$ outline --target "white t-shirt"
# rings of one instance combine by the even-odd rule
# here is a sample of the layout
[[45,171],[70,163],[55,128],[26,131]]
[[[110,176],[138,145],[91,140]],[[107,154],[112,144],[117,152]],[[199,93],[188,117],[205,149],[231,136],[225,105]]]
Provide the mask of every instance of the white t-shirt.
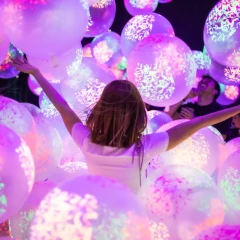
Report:
[[[133,157],[134,145],[128,149],[124,148],[118,148],[98,145],[91,142],[90,139],[90,132],[88,128],[80,123],[74,125],[72,132],[72,136],[77,145],[79,146],[85,156],[88,167],[89,173],[92,175],[96,175],[105,176],[116,180],[124,184],[137,193],[140,187],[139,164],[139,157],[135,156],[133,164],[132,161]],[[152,159],[155,156],[167,150],[169,138],[167,132],[161,132],[159,133],[150,134],[142,136],[142,142],[144,145],[144,158],[142,171],[146,172],[144,170]],[[144,180],[142,177],[142,181]]]

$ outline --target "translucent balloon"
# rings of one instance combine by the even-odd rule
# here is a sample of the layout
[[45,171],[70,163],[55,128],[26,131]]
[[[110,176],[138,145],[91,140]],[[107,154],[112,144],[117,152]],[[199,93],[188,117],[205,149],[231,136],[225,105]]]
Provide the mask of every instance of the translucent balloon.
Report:
[[206,239],[213,240],[236,240],[240,239],[240,226],[238,225],[221,225],[214,227],[207,230],[203,232],[198,236],[193,240],[208,240]]
[[172,118],[166,113],[161,111],[157,111],[153,110],[154,111],[147,111],[148,122],[147,127],[147,134],[156,133],[159,128],[168,123],[172,121]]
[[138,43],[143,39],[147,37],[152,34],[161,33],[162,33],[175,36],[174,31],[174,30],[170,22],[164,17],[158,14],[154,13],[150,13],[142,15],[137,15],[130,19],[126,25],[125,26],[121,34],[121,48],[123,53],[125,57],[129,57],[130,54],[133,49],[136,45]]
[[63,95],[66,99],[72,106],[80,111],[85,109],[87,107],[91,107],[95,105],[101,95],[103,90],[108,83],[114,80],[114,76],[111,75],[98,65],[94,59],[90,58],[83,58],[82,63],[77,74],[76,74],[69,79],[61,82],[61,91]]
[[36,210],[47,193],[51,191],[56,185],[53,183],[48,181],[44,181],[44,182],[35,183],[29,197],[20,210],[20,211],[9,219],[11,234],[12,237],[19,239],[26,240],[24,239],[29,239],[29,229]]
[[238,138],[235,138],[231,140],[225,144],[226,158],[226,159],[233,153],[238,150],[240,150],[240,137],[236,137]]
[[228,206],[236,213],[239,219],[240,213],[240,197],[239,199],[240,191],[239,185],[240,179],[240,168],[239,164],[240,154],[240,150],[237,150],[229,156],[222,166],[219,170],[218,181],[220,189],[223,195]]
[[210,176],[199,170],[191,167],[174,165],[162,169],[155,172],[146,179],[140,191],[140,197],[151,221],[160,222],[165,224],[171,237],[170,239],[191,240],[202,231],[209,228],[223,223],[225,216],[225,206],[220,197],[217,186],[213,181]]
[[2,63],[6,57],[9,49],[10,43],[8,39],[7,39],[2,27],[0,29],[0,63]]
[[124,4],[128,13],[132,15],[132,16],[149,13],[154,12],[156,9],[158,4],[158,0],[124,0]]
[[4,20],[2,24],[5,28],[7,36],[9,37],[10,41],[28,55],[39,57],[43,57],[61,54],[68,50],[73,46],[76,46],[83,37],[87,29],[88,17],[88,3],[84,0],[60,0],[42,1],[38,0],[34,1],[28,1],[8,0],[4,2],[2,9],[2,17]]
[[91,45],[92,47],[92,54],[95,59],[101,64],[105,64],[109,66],[113,65],[118,59],[119,55],[121,55],[120,42],[120,37],[117,33],[113,32],[109,32],[101,35],[94,39]]
[[77,177],[84,175],[88,175],[88,171],[87,164],[84,162],[70,162],[57,168],[53,175],[48,178],[48,180],[58,184],[64,181],[68,181]]
[[220,64],[219,64],[213,60],[212,61],[210,71],[211,76],[219,82],[225,85],[236,85],[234,86],[240,85],[240,67],[226,67]]
[[0,124],[6,125],[8,127],[14,131],[21,137],[23,138],[28,145],[31,150],[31,151],[34,156],[36,149],[36,126],[33,118],[26,108],[15,100],[1,96],[0,97]]
[[89,7],[89,11],[90,15],[88,23],[88,29],[85,35],[85,37],[94,37],[104,33],[107,32],[112,25],[115,17],[116,11],[116,5],[115,0],[98,0],[97,2]]
[[[160,166],[168,164],[181,164],[188,165],[200,169],[210,175],[212,175],[217,168],[220,157],[219,136],[215,134],[216,129],[212,128],[205,128],[201,129],[187,139],[176,147],[156,157],[150,165],[156,165],[156,169],[159,163]],[[187,120],[178,120],[169,123],[160,128],[158,132],[165,131]]]
[[48,81],[61,80],[59,81],[66,79],[68,76],[69,71],[71,73],[70,74],[78,69],[81,63],[83,54],[81,45],[79,44],[78,44],[62,54],[58,55],[45,56],[45,57],[40,58],[32,57],[28,54],[28,59],[31,64],[38,67],[43,74],[47,76]]
[[2,78],[6,79],[14,77],[19,74],[19,71],[17,70],[9,64],[11,58],[15,59],[17,57],[23,56],[23,53],[21,51],[11,44],[10,45],[10,46],[7,54],[4,61],[3,62],[0,66],[0,78]]
[[9,128],[3,125],[0,125],[0,190],[0,223],[1,223],[7,220],[17,212],[22,206],[28,197],[32,189],[34,181],[34,164],[32,155],[30,150],[23,139],[21,138]]
[[[58,132],[47,118],[43,116],[39,108],[39,114],[36,114],[36,111],[34,110],[32,115],[33,115],[36,125],[37,132],[36,143],[36,151],[34,155],[35,169],[35,182],[45,181],[49,176],[53,174],[61,159],[63,151],[62,141],[60,136]],[[30,104],[24,104],[25,107],[31,112],[34,107]]]
[[179,38],[163,34],[155,34],[149,36],[141,41],[133,50],[128,59],[128,67],[127,69],[128,79],[134,83],[138,89],[144,101],[149,104],[155,106],[170,106],[178,102],[184,98],[193,87],[196,75],[196,64],[192,52],[188,46],[181,40]]
[[32,93],[33,93],[38,96],[41,94],[42,90],[42,89],[35,78],[31,75],[29,75],[28,80],[28,86]]
[[225,66],[234,67],[240,67],[240,43],[239,38],[240,30],[239,26],[240,22],[240,14],[239,10],[240,0],[220,0],[211,11],[206,21],[204,29],[204,41],[208,51],[211,57],[216,61]]
[[218,97],[217,102],[222,105],[229,105],[235,103],[238,99],[240,93],[239,92],[239,86],[224,85],[220,84],[221,92],[220,96]]
[[148,240],[151,239],[146,216],[144,211],[136,196],[130,190],[113,180],[97,176],[81,176],[64,183],[53,189],[44,199],[36,212],[31,229],[31,235],[30,239],[38,240],[47,238],[52,239],[110,239],[118,240],[123,239],[139,240],[144,239]]

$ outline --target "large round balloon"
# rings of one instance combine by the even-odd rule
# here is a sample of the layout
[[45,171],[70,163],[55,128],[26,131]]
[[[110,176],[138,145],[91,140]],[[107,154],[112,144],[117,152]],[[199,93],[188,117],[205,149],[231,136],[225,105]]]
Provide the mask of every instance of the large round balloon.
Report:
[[6,126],[10,128],[14,131],[21,137],[23,138],[28,145],[31,150],[33,155],[35,154],[36,148],[36,126],[33,118],[26,108],[15,100],[1,96],[0,97],[0,124],[6,125]]
[[238,150],[240,150],[240,137],[236,137],[238,138],[235,138],[229,141],[225,144],[226,159],[233,153]]
[[142,239],[147,240],[151,239],[146,216],[144,211],[138,199],[129,189],[113,180],[98,176],[82,176],[73,179],[62,184],[55,188],[44,198],[35,214],[31,230],[31,235],[30,239],[38,240],[43,239],[94,239],[111,239],[118,240],[123,239],[140,240]]
[[8,39],[7,39],[2,27],[0,29],[0,65],[3,62],[7,55],[9,49],[10,43]]
[[89,7],[89,12],[90,14],[88,24],[88,28],[85,37],[94,37],[104,33],[108,31],[110,27],[111,27],[115,17],[116,11],[116,5],[115,0],[98,0],[98,1]]
[[128,59],[128,67],[127,69],[128,79],[136,85],[144,101],[150,105],[159,106],[170,106],[182,100],[190,91],[193,87],[196,75],[196,64],[191,50],[183,41],[178,38],[164,34],[155,34],[149,36],[141,41],[133,50]]
[[208,51],[211,57],[216,61],[225,66],[234,67],[240,67],[240,43],[239,39],[240,31],[240,14],[239,10],[240,0],[220,0],[211,11],[206,21],[204,29],[204,41]]
[[37,132],[36,143],[36,151],[34,156],[35,168],[35,182],[38,182],[46,180],[53,173],[57,167],[61,159],[63,150],[62,141],[60,136],[58,132],[47,118],[41,113],[39,108],[39,114],[36,114],[36,111],[31,112],[33,107],[31,104],[24,103],[24,106],[30,111],[34,118],[36,125]]
[[240,66],[238,67],[227,67],[220,64],[213,60],[211,62],[210,72],[211,76],[219,82],[225,85],[236,85],[234,86],[240,85]]
[[23,56],[23,53],[21,51],[11,44],[10,44],[8,52],[5,58],[5,59],[0,66],[0,78],[2,78],[6,79],[14,77],[19,74],[19,71],[14,67],[9,64],[10,62],[10,58],[16,59],[14,58],[18,57]]
[[156,9],[158,4],[158,0],[124,0],[124,4],[128,12],[129,13],[133,16],[141,14],[145,14],[147,13],[154,12]]
[[32,155],[30,150],[24,140],[22,139],[14,132],[9,128],[5,126],[0,124],[0,186],[0,223],[1,223],[7,220],[17,212],[22,206],[28,197],[32,189],[34,181],[34,164]]
[[130,19],[126,25],[125,26],[121,34],[121,48],[123,53],[125,57],[129,56],[131,52],[138,42],[152,34],[161,33],[167,34],[170,35],[174,35],[174,31],[172,26],[170,22],[164,17],[161,15],[154,13],[150,13],[142,15],[137,15]]
[[120,37],[117,33],[113,32],[109,32],[101,35],[94,39],[91,45],[92,53],[93,57],[101,64],[106,64],[107,66],[111,66],[116,63],[120,55],[121,56],[122,56],[120,46]]
[[28,198],[21,209],[13,216],[9,219],[10,226],[11,236],[15,238],[25,240],[25,239],[29,239],[29,229],[36,210],[47,193],[51,191],[56,185],[53,183],[48,181],[44,181],[44,182],[35,183],[29,197]]
[[217,186],[211,178],[211,177],[199,170],[191,167],[174,165],[157,171],[155,172],[146,179],[140,191],[140,197],[150,219],[155,222],[165,224],[171,237],[170,239],[177,239],[181,240],[192,239],[202,231],[209,228],[223,223],[226,214],[224,202],[221,199]]
[[240,150],[237,150],[229,156],[228,157],[219,170],[218,181],[219,186],[222,193],[228,205],[235,213],[238,217],[239,219],[240,213],[240,197],[239,199],[240,191],[239,185],[240,179],[240,168],[239,164],[240,154]]
[[234,103],[238,100],[239,96],[239,91],[240,93],[239,86],[226,85],[220,84],[221,93],[220,94],[218,98],[217,97],[217,102],[221,105],[225,106],[230,105]]
[[28,54],[28,61],[35,66],[37,66],[43,74],[49,81],[60,80],[60,81],[66,79],[68,76],[68,74],[71,74],[77,70],[81,63],[83,54],[81,44],[78,44],[67,51],[59,55],[52,55],[50,56],[48,55],[44,57],[40,58],[32,57]]
[[2,23],[5,28],[7,35],[11,42],[28,55],[39,57],[43,57],[61,54],[79,43],[86,32],[88,20],[88,6],[86,0],[70,0],[32,1],[6,0],[2,7],[2,16],[4,20]]

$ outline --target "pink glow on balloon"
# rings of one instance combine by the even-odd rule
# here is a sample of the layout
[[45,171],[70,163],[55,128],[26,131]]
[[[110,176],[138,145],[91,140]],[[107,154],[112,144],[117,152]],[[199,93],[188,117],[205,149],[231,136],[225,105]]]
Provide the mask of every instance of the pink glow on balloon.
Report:
[[31,192],[34,181],[34,164],[32,155],[30,150],[25,142],[15,133],[9,128],[3,125],[0,125],[0,187],[0,221],[1,223],[7,220],[12,216],[19,211]]
[[9,0],[4,2],[2,7],[3,27],[5,28],[7,36],[11,42],[27,54],[36,57],[44,57],[54,55],[58,55],[63,53],[79,43],[85,34],[87,27],[88,17],[87,2],[84,0],[59,0],[29,1]]
[[82,239],[92,239],[96,237],[100,239],[116,239],[149,240],[151,239],[148,227],[148,222],[144,210],[136,196],[126,187],[112,180],[98,176],[82,176],[73,179],[62,184],[55,188],[44,198],[36,212],[31,229],[31,235],[30,239],[35,240],[46,238],[55,239]]
[[138,43],[128,58],[128,65],[127,72],[129,80],[135,84],[145,102],[151,105],[158,106],[170,106],[180,101],[188,94],[192,87],[193,87],[196,75],[196,64],[191,50],[183,41],[178,38],[163,34],[155,34],[149,36]]
[[206,21],[204,31],[204,41],[210,55],[214,60],[225,66],[234,67],[240,67],[240,44],[239,40],[240,26],[240,14],[239,10],[240,0],[223,0],[219,1],[211,11]]
[[92,55],[92,51],[91,44],[88,44],[84,46],[83,49],[83,57],[88,57],[92,58],[93,56]]
[[224,94],[228,99],[232,100],[236,100],[239,96],[239,87],[237,86],[226,86],[225,91],[224,89]]
[[10,43],[11,42],[7,39],[2,27],[0,29],[0,65],[3,62],[7,55],[9,49]]
[[85,35],[85,37],[95,37],[108,31],[109,29],[112,25],[115,17],[116,11],[116,5],[115,0],[98,0],[96,3],[89,7],[89,13],[90,15],[88,23],[88,29]]
[[134,16],[136,17],[131,18],[125,26],[122,32],[121,37],[121,48],[125,57],[128,57],[133,49],[136,45],[138,43],[145,38],[152,34],[161,33],[162,33],[174,36],[174,32],[173,28],[171,24],[167,19],[160,15],[155,13],[148,13],[150,14],[138,15]]
[[133,15],[132,16],[154,12],[156,9],[158,4],[158,0],[124,0],[124,4],[129,14]]
[[230,156],[233,153],[238,150],[240,150],[240,137],[236,137],[238,138],[235,138],[231,140],[225,144],[226,158]]

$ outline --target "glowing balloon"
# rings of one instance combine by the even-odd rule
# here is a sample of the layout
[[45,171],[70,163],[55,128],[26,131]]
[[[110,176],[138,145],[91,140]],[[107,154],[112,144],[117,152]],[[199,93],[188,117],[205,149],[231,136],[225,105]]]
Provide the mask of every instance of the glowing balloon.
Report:
[[28,56],[28,61],[33,65],[38,67],[43,74],[45,76],[46,76],[49,81],[60,80],[60,81],[65,79],[68,77],[68,73],[72,74],[72,72],[77,71],[81,63],[83,54],[81,45],[79,44],[78,44],[62,54],[58,55],[44,56],[46,57],[39,58]]
[[124,0],[124,4],[128,13],[132,15],[132,16],[149,13],[154,12],[156,9],[158,4],[158,0]]
[[[216,169],[218,165],[220,158],[219,137],[215,133],[217,130],[212,127],[210,128],[205,128],[201,129],[176,147],[156,157],[151,164],[156,166],[158,168],[157,166],[177,164],[182,164],[197,168],[205,172],[210,175],[212,175]],[[187,120],[178,120],[169,123],[160,128],[157,132],[165,131]]]
[[31,151],[34,156],[36,149],[36,126],[33,118],[26,108],[16,101],[12,99],[1,96],[0,97],[0,124],[6,125],[8,127],[14,131],[21,137],[23,138],[28,145],[31,150]]
[[227,67],[223,66],[212,60],[211,66],[210,69],[210,75],[219,82],[225,85],[236,85],[234,86],[240,85],[240,67]]
[[42,90],[42,89],[35,78],[31,75],[29,75],[28,80],[28,86],[32,93],[33,93],[38,96],[41,94]]
[[6,57],[9,49],[10,43],[8,39],[7,39],[2,27],[0,29],[0,63],[2,63]]
[[228,157],[219,170],[218,181],[220,189],[224,197],[226,202],[230,209],[232,209],[238,217],[239,219],[240,213],[240,197],[239,199],[240,190],[239,186],[240,180],[240,168],[239,164],[240,154],[240,150],[237,150],[229,156]]
[[121,53],[120,44],[120,37],[117,33],[113,32],[107,32],[109,33],[105,33],[98,37],[94,39],[91,45],[92,47],[92,54],[95,59],[101,64],[107,64],[105,65],[110,66],[112,65],[116,62],[118,58]]
[[238,150],[240,150],[240,137],[236,137],[238,138],[235,138],[231,140],[225,144],[226,158],[230,156],[233,153]]
[[234,67],[240,67],[240,43],[239,39],[240,29],[240,14],[239,10],[240,0],[220,0],[211,11],[206,21],[204,29],[204,41],[208,51],[211,57],[216,61],[225,66]]
[[220,86],[221,92],[218,98],[217,97],[217,102],[221,105],[225,106],[230,105],[234,103],[238,100],[239,94],[239,86],[235,86],[219,84]]
[[115,0],[98,0],[98,1],[89,7],[89,15],[90,13],[88,24],[88,28],[86,34],[85,32],[85,37],[94,37],[104,33],[107,32],[112,25],[115,17],[116,11],[116,5]]
[[114,239],[118,240],[123,239],[139,240],[144,239],[148,240],[151,239],[148,227],[148,222],[143,209],[137,198],[132,192],[122,185],[112,180],[103,177],[95,176],[82,176],[73,179],[62,184],[55,188],[44,198],[35,214],[31,230],[31,235],[30,239],[38,240],[47,238],[52,239]]
[[236,240],[240,239],[240,226],[238,225],[221,225],[214,227],[207,230],[203,232],[198,236],[193,240],[208,240],[206,239],[213,240]]
[[48,180],[58,184],[64,181],[68,181],[77,177],[84,175],[88,175],[88,173],[87,164],[84,162],[70,162],[57,168],[53,175],[48,178]]
[[[35,110],[31,104],[23,104],[32,114],[34,118],[36,125],[37,132],[36,143],[36,151],[34,155],[35,169],[35,182],[45,181],[50,175],[52,175],[55,170],[61,159],[63,150],[62,141],[60,136],[58,132],[47,118],[41,113],[40,108],[37,115]],[[33,108],[33,113],[31,112]]]
[[17,212],[22,206],[28,197],[32,189],[34,181],[34,164],[32,155],[30,150],[24,140],[21,138],[9,128],[3,125],[0,125],[0,190],[0,223],[1,223],[7,220]]
[[47,193],[51,191],[56,185],[53,183],[48,181],[44,181],[44,182],[35,183],[29,197],[20,210],[20,211],[9,219],[10,224],[11,236],[18,239],[29,239],[29,229],[36,210]]
[[171,237],[170,239],[177,239],[181,240],[192,239],[202,231],[209,228],[223,223],[225,215],[225,206],[220,197],[217,186],[213,181],[210,176],[199,170],[191,167],[174,165],[156,171],[146,179],[140,190],[140,197],[151,221],[160,222],[165,224]]
[[149,104],[155,106],[170,106],[182,100],[189,92],[193,87],[196,75],[196,64],[192,52],[188,46],[181,40],[179,38],[163,34],[155,34],[149,36],[136,45],[128,59],[128,67],[127,69],[128,79],[136,85],[144,101]]
[[133,49],[136,45],[138,43],[145,38],[152,34],[161,33],[162,33],[175,36],[174,35],[174,31],[172,26],[170,22],[164,17],[158,14],[154,13],[150,13],[142,15],[137,15],[130,19],[126,25],[125,26],[121,34],[121,48],[123,53],[125,57],[129,57],[130,54]]
[[77,74],[76,74],[69,79],[61,82],[61,91],[63,95],[66,99],[73,107],[73,109],[77,108],[79,111],[83,110],[87,107],[91,107],[95,105],[101,95],[103,90],[108,83],[112,81],[115,77],[110,74],[100,67],[94,59],[90,58],[83,58],[83,60]]
[[2,7],[2,17],[4,20],[2,23],[6,31],[7,36],[14,45],[15,45],[28,55],[39,57],[43,57],[62,54],[73,46],[76,46],[83,37],[87,29],[88,17],[88,3],[84,0],[58,0],[44,1],[40,0],[32,1],[6,0]]
[[13,67],[9,64],[11,58],[15,59],[17,57],[23,56],[23,53],[21,51],[11,44],[10,45],[7,55],[6,53],[6,55],[5,59],[1,65],[0,66],[0,78],[4,78],[6,79],[14,77],[19,74],[19,71],[15,70],[17,69]]

